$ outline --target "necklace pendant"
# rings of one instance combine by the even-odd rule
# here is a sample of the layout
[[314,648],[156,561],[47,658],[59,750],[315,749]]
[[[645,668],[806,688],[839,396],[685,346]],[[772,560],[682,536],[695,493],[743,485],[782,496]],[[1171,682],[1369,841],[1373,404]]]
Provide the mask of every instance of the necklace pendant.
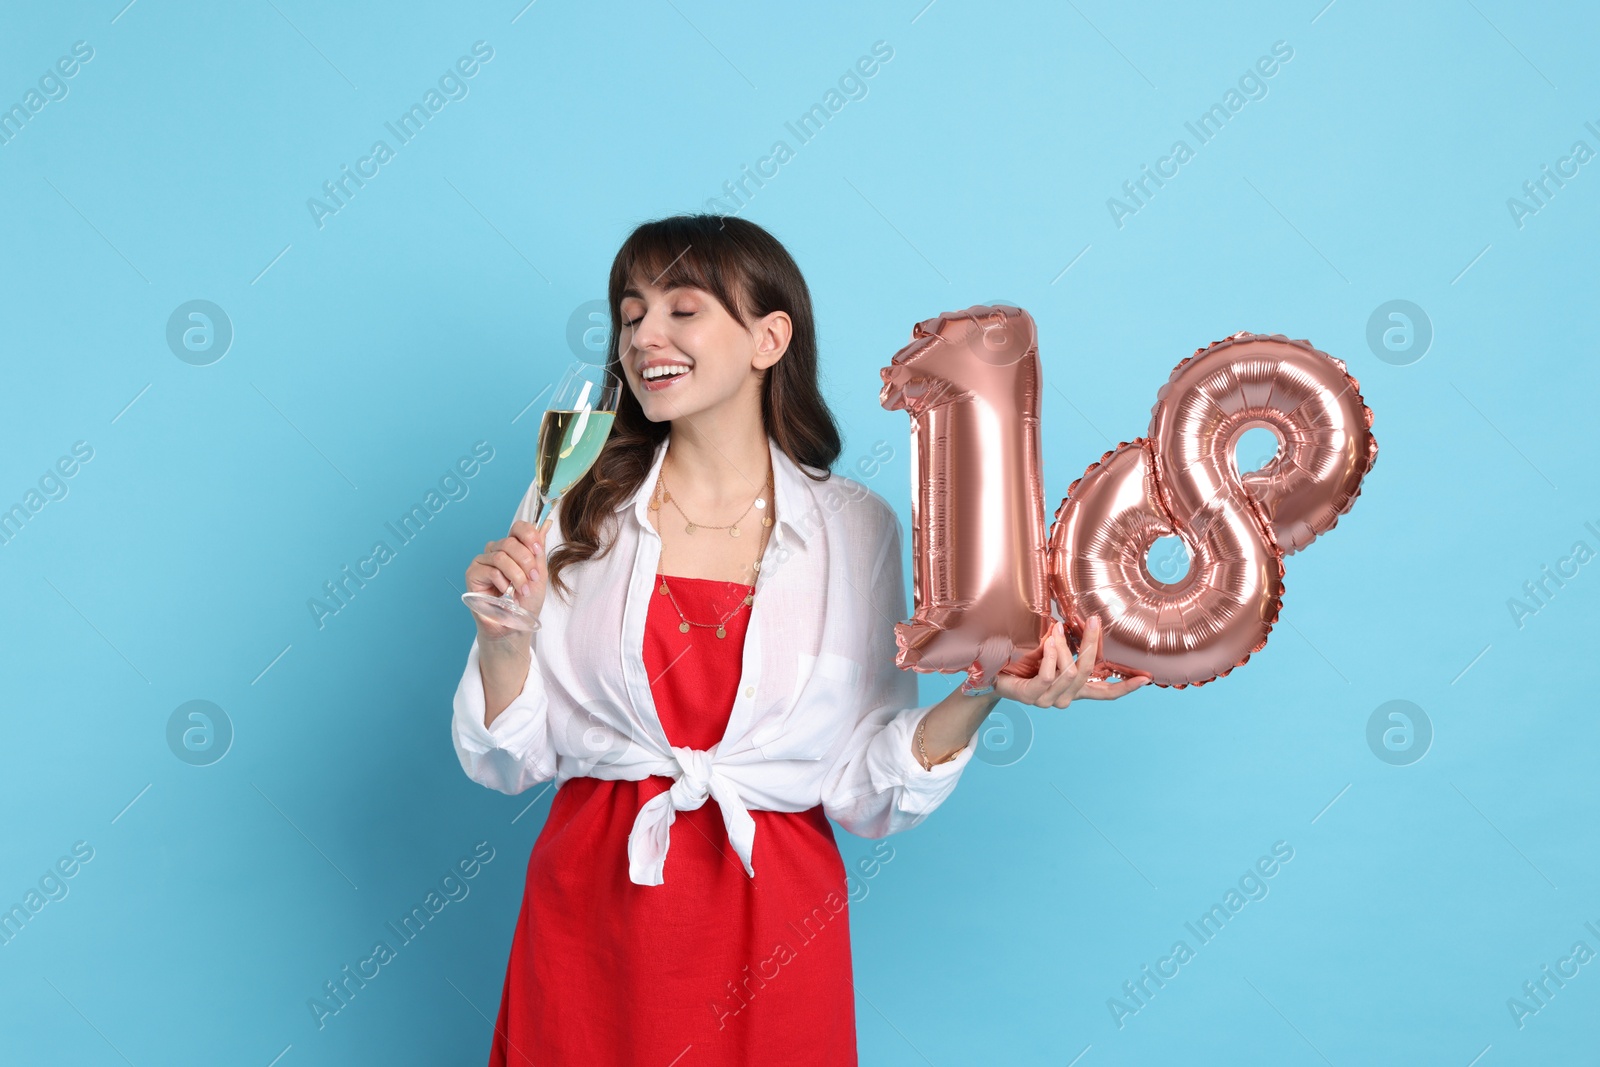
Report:
[[689,624],[686,620],[680,623],[679,629],[681,633],[688,633],[690,628]]
[[723,626],[719,624],[716,631],[716,637],[720,639],[725,637],[725,630]]
[[670,595],[666,584],[663,578],[658,590],[660,595]]
[[773,519],[769,516],[765,516],[762,520],[762,526],[770,528],[773,524]]
[[754,502],[754,506],[758,509],[765,509],[766,505],[766,500],[759,498]]
[[695,526],[691,521],[686,523],[686,532],[691,534],[695,532]]
[[747,594],[744,599],[744,604],[747,606],[753,605],[754,599],[753,594]]
[[735,525],[729,528],[730,537],[739,537],[740,534],[739,526]]

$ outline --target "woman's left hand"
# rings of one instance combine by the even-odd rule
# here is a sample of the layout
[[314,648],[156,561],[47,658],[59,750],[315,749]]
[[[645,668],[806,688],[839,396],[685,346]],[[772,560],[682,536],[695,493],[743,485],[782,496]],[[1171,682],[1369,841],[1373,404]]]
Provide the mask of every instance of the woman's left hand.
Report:
[[1090,680],[1089,675],[1099,656],[1101,629],[1098,617],[1091,617],[1085,629],[1084,640],[1077,659],[1073,659],[1060,622],[1055,621],[1039,646],[1011,667],[1026,669],[1037,662],[1036,674],[1026,678],[1002,671],[995,676],[995,694],[999,697],[1038,707],[1066,708],[1076,698],[1100,700],[1115,699],[1152,681],[1148,676],[1137,676],[1114,682]]

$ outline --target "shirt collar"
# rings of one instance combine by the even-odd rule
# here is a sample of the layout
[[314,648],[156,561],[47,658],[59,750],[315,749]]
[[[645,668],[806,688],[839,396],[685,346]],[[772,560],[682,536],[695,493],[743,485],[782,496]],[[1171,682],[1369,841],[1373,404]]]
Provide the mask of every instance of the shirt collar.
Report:
[[[811,478],[768,435],[768,444],[773,470],[775,509],[778,515],[773,535],[780,546],[784,543],[786,529],[799,545],[805,545],[808,524],[803,520],[812,509]],[[619,512],[630,507],[638,524],[654,533],[648,519],[648,506],[671,436],[670,431],[657,445],[651,466],[632,498],[623,500],[615,509]]]

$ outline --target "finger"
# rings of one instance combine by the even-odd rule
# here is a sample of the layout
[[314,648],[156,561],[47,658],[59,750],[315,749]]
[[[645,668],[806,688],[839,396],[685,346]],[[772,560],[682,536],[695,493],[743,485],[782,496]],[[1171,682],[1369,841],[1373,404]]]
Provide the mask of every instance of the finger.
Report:
[[490,555],[490,562],[513,586],[519,588],[525,583],[529,581],[530,576],[512,555],[502,549]]
[[1058,706],[1064,707],[1077,697],[1084,687],[1092,681],[1091,675],[1099,662],[1099,655],[1102,625],[1098,616],[1091,616],[1085,627],[1084,640],[1079,650],[1077,658],[1069,672],[1070,680],[1062,689],[1059,695],[1066,701]]
[[545,539],[545,528],[536,526],[529,522],[518,520],[511,525],[510,536],[531,550],[537,547],[542,551],[543,544]]
[[1053,642],[1056,655],[1057,670],[1047,691],[1053,696],[1070,679],[1073,667],[1073,660],[1070,643],[1066,639],[1064,627],[1058,630]]
[[[1084,657],[1090,650],[1089,638],[1087,636],[1075,662],[1064,647],[1062,672],[1043,696],[1049,701],[1041,706],[1066,707],[1086,682],[1090,661]],[[1086,634],[1091,633],[1096,624],[1092,621],[1086,627]]]
[[469,584],[475,584],[482,589],[490,590],[497,595],[501,595],[511,591],[513,587],[510,581],[500,569],[489,563],[478,564],[475,572],[469,570]]
[[[500,573],[494,580],[494,587],[504,592],[507,582],[524,597],[533,591],[533,582],[541,581],[541,575],[531,560],[523,560],[508,549],[503,549],[498,552],[489,552],[486,563]],[[531,555],[522,545],[513,542],[516,551]]]
[[508,537],[497,545],[498,550],[507,553],[517,562],[526,575],[533,576],[541,573],[541,549],[537,546],[530,548],[515,537]]
[[1047,643],[1045,656],[1051,667],[1051,673],[1046,675],[1043,665],[1034,679],[1042,684],[1035,687],[1031,702],[1038,707],[1054,707],[1056,696],[1070,679],[1071,654],[1062,629],[1058,628],[1053,631]]
[[1099,616],[1091,616],[1086,625],[1083,644],[1079,651],[1079,662],[1084,662],[1086,657],[1087,666],[1092,668],[1098,663],[1102,641],[1102,624]]
[[1074,665],[1072,682],[1068,688],[1069,699],[1074,698],[1082,691],[1084,687],[1094,681],[1093,676],[1099,665],[1098,652],[1098,634],[1096,634],[1095,648],[1089,648],[1086,642],[1085,648],[1081,649]]
[[1069,661],[1058,678],[1051,685],[1041,699],[1041,706],[1064,708],[1069,705],[1076,686],[1080,684],[1078,666]]
[[527,520],[515,520],[511,527],[511,532],[527,531],[542,534],[549,529],[553,516],[548,516],[537,525]]
[[1147,677],[1133,677],[1113,683],[1109,682],[1089,681],[1077,696],[1082,699],[1107,700],[1115,699],[1150,683],[1151,679]]
[[1042,645],[1043,649],[1041,662],[1038,670],[1035,675],[1035,680],[1047,683],[1055,679],[1058,662],[1059,623],[1056,623]]
[[487,562],[487,557],[481,556],[476,558],[465,574],[469,590],[477,592],[491,592],[497,596],[506,592],[509,586],[507,579],[499,570]]

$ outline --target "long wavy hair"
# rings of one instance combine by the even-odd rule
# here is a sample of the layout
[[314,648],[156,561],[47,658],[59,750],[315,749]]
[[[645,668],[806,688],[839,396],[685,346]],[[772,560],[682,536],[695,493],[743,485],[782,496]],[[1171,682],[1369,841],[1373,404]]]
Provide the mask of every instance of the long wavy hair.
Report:
[[[792,461],[823,471],[818,481],[826,481],[842,447],[837,424],[819,389],[817,338],[809,290],[797,265],[782,244],[760,226],[739,217],[700,214],[674,216],[641,224],[629,235],[615,257],[609,275],[608,296],[611,330],[606,368],[626,383],[622,367],[620,306],[624,290],[638,278],[663,288],[692,287],[710,293],[735,319],[747,325],[773,311],[787,312],[793,326],[786,354],[762,375],[761,417],[766,433]],[[567,567],[606,555],[614,541],[616,508],[638,490],[670,425],[647,419],[631,389],[624,386],[613,431],[590,470],[565,493],[560,502],[562,542],[548,557],[550,586],[570,598],[571,588],[560,576]]]

